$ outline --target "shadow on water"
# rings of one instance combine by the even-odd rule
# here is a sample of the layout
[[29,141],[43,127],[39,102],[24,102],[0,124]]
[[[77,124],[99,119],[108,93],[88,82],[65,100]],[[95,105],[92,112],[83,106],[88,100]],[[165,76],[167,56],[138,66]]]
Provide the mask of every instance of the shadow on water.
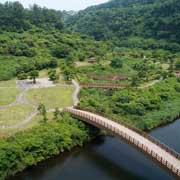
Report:
[[[100,137],[91,143],[87,145],[83,148],[76,148],[71,152],[66,152],[56,157],[38,164],[36,167],[32,167],[27,169],[23,172],[10,179],[11,180],[93,180],[132,180],[142,179],[153,180],[169,180],[174,179],[171,175],[160,167],[145,155],[122,140],[114,137],[110,137]],[[171,124],[157,129],[151,132],[151,134],[179,152],[180,152],[178,145],[180,141],[180,120],[179,120]]]

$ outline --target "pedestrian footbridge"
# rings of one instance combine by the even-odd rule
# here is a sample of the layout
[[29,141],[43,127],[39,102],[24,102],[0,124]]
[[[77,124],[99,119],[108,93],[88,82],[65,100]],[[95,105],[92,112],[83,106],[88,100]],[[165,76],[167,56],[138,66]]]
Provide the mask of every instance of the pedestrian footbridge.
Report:
[[90,124],[95,126],[106,130],[109,131],[115,135],[120,137],[124,139],[128,142],[132,144],[137,147],[162,165],[169,170],[179,178],[180,178],[180,155],[174,151],[164,144],[160,142],[156,139],[152,137],[144,132],[130,126],[126,124],[118,122],[116,122],[110,118],[107,118],[103,116],[86,110],[71,108],[67,108],[63,111],[68,112],[72,115],[72,116],[77,118]]

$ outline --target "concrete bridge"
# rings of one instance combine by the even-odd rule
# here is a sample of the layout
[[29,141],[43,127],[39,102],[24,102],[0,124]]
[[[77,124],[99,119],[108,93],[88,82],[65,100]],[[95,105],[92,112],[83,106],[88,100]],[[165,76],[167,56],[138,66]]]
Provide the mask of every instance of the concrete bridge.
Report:
[[128,87],[127,85],[113,84],[108,84],[104,83],[106,84],[100,83],[95,84],[97,83],[80,83],[81,88],[82,87],[91,88],[97,88],[112,89],[124,89]]
[[179,179],[180,179],[180,155],[174,151],[164,144],[160,142],[156,139],[152,137],[144,132],[130,126],[126,124],[118,122],[116,122],[110,118],[107,118],[101,115],[86,110],[70,108],[67,108],[63,111],[68,112],[73,116],[97,127],[104,129],[112,133],[117,136],[118,136],[135,146],[155,160],[172,173]]

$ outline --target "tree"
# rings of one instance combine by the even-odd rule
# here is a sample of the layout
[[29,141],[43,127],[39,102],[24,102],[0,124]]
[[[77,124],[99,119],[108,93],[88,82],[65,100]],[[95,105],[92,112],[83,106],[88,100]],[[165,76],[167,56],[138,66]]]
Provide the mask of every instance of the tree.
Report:
[[46,123],[48,119],[47,118],[47,113],[46,108],[44,104],[40,104],[38,107],[38,111],[40,112],[43,117],[43,121]]
[[74,77],[74,72],[72,68],[66,67],[65,67],[63,71],[63,75],[64,74],[66,80],[69,81]]
[[24,72],[22,72],[18,74],[17,77],[19,80],[23,80],[28,78],[28,74]]
[[133,86],[137,86],[139,81],[138,82],[138,77],[134,76],[133,78],[132,76],[131,85]]
[[54,112],[54,119],[57,120],[61,113],[59,109],[57,107]]
[[177,60],[175,63],[175,68],[178,70],[180,70],[180,60]]
[[49,67],[54,68],[56,68],[58,65],[57,60],[53,58],[53,60],[52,58],[49,64]]
[[115,58],[112,60],[110,65],[112,66],[110,67],[117,68],[122,68],[123,67],[123,63],[121,58],[116,58],[118,57]]
[[59,75],[58,75],[56,70],[50,70],[49,74],[48,72],[50,81],[57,81],[59,79]]
[[36,79],[39,75],[39,71],[37,70],[33,70],[29,72],[29,79],[33,80],[33,83],[36,84]]
[[66,58],[70,53],[70,47],[68,45],[64,44],[59,44],[59,45],[54,47],[52,50],[52,54],[54,57],[61,58]]

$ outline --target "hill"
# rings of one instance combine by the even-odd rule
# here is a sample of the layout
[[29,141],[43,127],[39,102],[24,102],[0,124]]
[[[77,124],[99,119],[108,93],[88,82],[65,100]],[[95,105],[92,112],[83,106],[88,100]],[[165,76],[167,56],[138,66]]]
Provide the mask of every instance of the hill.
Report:
[[1,31],[0,40],[0,80],[7,80],[12,78],[20,73],[22,74],[27,73],[34,67],[39,70],[46,68],[51,68],[52,62],[58,65],[64,63],[66,64],[74,61],[83,60],[90,57],[94,57],[101,53],[102,43],[94,41],[93,39],[86,36],[75,33],[70,32],[65,29],[63,23],[63,13],[59,11],[42,8],[34,4],[30,9],[26,9],[18,2],[7,2],[4,4],[0,4],[0,33]]
[[[158,48],[162,48],[170,50],[175,49],[179,51],[180,36],[179,32],[180,28],[180,4],[178,0],[111,0],[110,2],[97,6],[91,7],[79,12],[76,16],[74,16],[67,21],[67,26],[76,31],[87,34],[93,36],[97,40],[106,39],[115,41],[121,44],[123,43],[118,41],[121,40],[126,45],[124,39],[128,39],[132,40],[127,44],[136,43],[144,44],[141,39],[148,39],[147,43],[156,48],[155,46],[158,46]],[[155,39],[156,43],[154,41]]]

